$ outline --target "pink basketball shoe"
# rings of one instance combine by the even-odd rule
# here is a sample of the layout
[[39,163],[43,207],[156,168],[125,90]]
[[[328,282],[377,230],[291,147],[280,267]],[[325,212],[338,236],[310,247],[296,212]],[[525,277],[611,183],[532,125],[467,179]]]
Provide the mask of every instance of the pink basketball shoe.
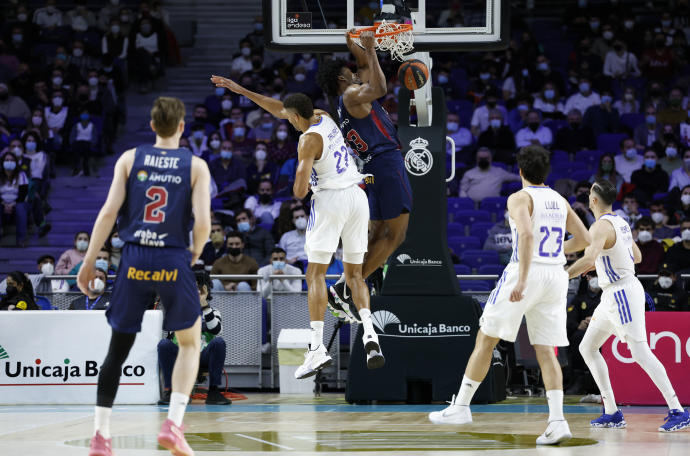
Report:
[[158,443],[163,447],[170,451],[175,456],[194,456],[194,452],[185,439],[183,431],[183,427],[178,427],[171,419],[167,419],[162,425],[158,437]]
[[112,456],[112,439],[105,439],[98,431],[92,438],[90,446],[89,456]]

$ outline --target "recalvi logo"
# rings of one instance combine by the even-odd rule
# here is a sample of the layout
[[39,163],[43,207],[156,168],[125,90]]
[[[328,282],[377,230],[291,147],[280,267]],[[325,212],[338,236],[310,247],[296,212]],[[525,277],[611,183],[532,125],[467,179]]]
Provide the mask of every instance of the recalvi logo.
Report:
[[380,334],[395,337],[423,337],[427,336],[440,337],[445,337],[470,336],[471,328],[469,325],[457,325],[442,323],[426,323],[426,324],[402,322],[396,315],[391,312],[386,310],[372,312],[372,321],[374,326],[379,330]]

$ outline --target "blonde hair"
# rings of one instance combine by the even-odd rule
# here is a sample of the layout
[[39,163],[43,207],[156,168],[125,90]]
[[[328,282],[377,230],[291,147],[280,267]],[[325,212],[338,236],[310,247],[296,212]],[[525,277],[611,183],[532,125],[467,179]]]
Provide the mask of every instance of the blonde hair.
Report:
[[156,134],[161,137],[165,138],[173,136],[177,132],[179,124],[185,117],[185,105],[180,99],[172,97],[158,97],[154,102],[151,112],[151,117]]

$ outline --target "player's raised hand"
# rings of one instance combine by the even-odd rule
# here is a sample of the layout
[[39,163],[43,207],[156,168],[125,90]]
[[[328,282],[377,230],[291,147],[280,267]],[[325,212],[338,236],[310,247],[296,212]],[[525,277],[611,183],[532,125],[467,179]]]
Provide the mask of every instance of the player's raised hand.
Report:
[[526,286],[524,282],[518,282],[514,288],[511,292],[510,297],[510,302],[518,302],[522,300],[524,296],[524,291]]
[[367,50],[373,50],[375,47],[375,39],[374,32],[372,31],[363,31],[360,35],[360,41],[363,47]]
[[222,87],[227,89],[235,93],[240,93],[243,87],[238,84],[230,79],[220,76],[212,75],[210,79],[213,84],[217,87]]

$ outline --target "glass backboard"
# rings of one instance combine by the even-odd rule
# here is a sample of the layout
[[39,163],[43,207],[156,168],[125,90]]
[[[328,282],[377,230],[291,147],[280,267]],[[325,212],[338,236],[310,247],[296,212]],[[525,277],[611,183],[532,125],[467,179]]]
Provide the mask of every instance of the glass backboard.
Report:
[[[354,27],[373,25],[374,17],[380,12],[382,3],[392,3],[387,0],[313,0],[263,0],[266,45],[270,49],[292,52],[337,52],[346,50],[344,32]],[[464,51],[495,50],[505,48],[508,42],[508,0],[405,0],[406,5],[412,13],[414,30],[415,51]]]

